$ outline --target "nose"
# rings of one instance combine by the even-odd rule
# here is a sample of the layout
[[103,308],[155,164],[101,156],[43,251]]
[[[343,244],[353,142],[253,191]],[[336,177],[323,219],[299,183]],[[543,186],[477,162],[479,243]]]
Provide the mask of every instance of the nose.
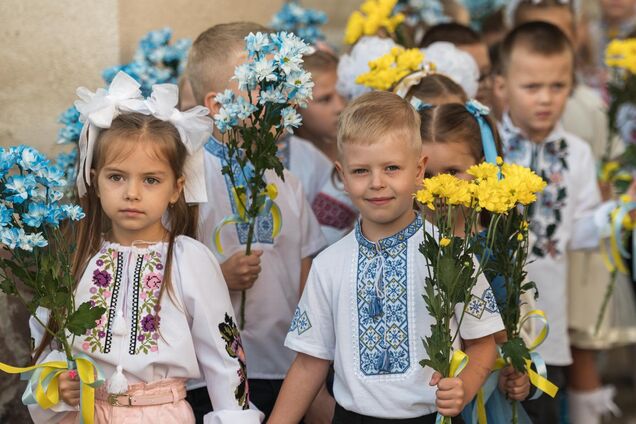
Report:
[[125,198],[127,200],[139,200],[140,196],[139,183],[132,178],[128,180],[128,184],[126,185]]
[[384,188],[385,186],[384,178],[382,173],[380,172],[372,172],[371,175],[371,181],[370,188],[374,190],[378,190]]
[[546,87],[546,88],[541,89],[539,93],[539,101],[543,104],[547,104],[551,103],[552,99],[552,94],[550,89]]

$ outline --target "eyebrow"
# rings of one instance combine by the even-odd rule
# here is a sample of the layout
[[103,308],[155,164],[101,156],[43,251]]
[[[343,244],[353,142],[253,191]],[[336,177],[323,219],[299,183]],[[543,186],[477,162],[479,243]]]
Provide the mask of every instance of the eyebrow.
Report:
[[[167,175],[167,173],[163,171],[155,170],[157,171],[152,171],[141,174],[145,176],[152,175],[163,176]],[[112,167],[105,167],[104,166],[103,171],[108,172],[117,172],[125,174],[128,173],[118,168]]]

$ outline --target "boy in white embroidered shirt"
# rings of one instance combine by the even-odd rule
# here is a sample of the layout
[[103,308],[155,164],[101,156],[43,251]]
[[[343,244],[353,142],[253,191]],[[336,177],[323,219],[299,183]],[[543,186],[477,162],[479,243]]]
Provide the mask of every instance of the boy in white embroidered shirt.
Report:
[[[530,260],[527,268],[528,278],[537,284],[539,296],[537,304],[546,314],[550,324],[550,332],[544,343],[537,348],[548,366],[548,378],[559,387],[565,387],[565,367],[572,363],[568,334],[567,299],[567,250],[596,249],[599,242],[599,233],[592,217],[601,200],[596,180],[595,162],[590,146],[574,135],[564,130],[560,122],[567,100],[573,88],[574,62],[574,50],[566,35],[554,25],[544,22],[529,22],[516,27],[503,42],[501,50],[502,74],[496,77],[495,89],[499,97],[507,99],[508,111],[504,114],[500,130],[504,146],[505,161],[530,167],[549,184],[532,207],[530,215]],[[533,422],[559,422],[559,401],[543,395],[535,401],[527,401],[524,405]]]
[[[200,227],[199,239],[213,250],[219,260],[237,317],[241,302],[241,291],[246,289],[245,324],[241,334],[250,368],[249,384],[253,391],[249,399],[267,416],[271,410],[285,375],[293,359],[293,352],[283,347],[284,339],[311,264],[311,257],[324,248],[326,244],[318,222],[312,212],[300,182],[286,170],[283,181],[270,171],[265,174],[267,182],[276,184],[278,191],[276,202],[281,211],[282,229],[277,237],[272,236],[273,218],[271,213],[257,217],[253,241],[253,255],[245,255],[247,233],[246,224],[228,225],[221,233],[221,241],[226,257],[218,253],[212,241],[215,228],[226,217],[235,213],[236,207],[230,195],[231,189],[229,178],[220,172],[227,163],[226,146],[220,141],[221,135],[216,129],[205,146],[204,168],[209,202],[201,205],[199,216]],[[246,62],[245,37],[251,33],[268,32],[266,28],[249,21],[215,25],[198,36],[190,52],[186,74],[190,81],[196,103],[207,105],[213,116],[221,108],[216,99],[217,94],[229,88],[239,95],[237,80],[231,80],[236,66]],[[244,164],[242,174],[249,174],[252,164]],[[191,390],[190,397],[197,397],[196,392]],[[237,162],[229,166],[242,167]]]
[[[332,360],[335,368],[334,395],[337,402],[334,423],[349,423],[366,417],[415,420],[420,423],[435,423],[435,411],[454,417],[475,394],[489,373],[497,355],[492,334],[503,328],[496,306],[488,305],[474,315],[466,314],[461,327],[461,338],[471,361],[459,377],[442,379],[429,368],[423,368],[417,362],[426,356],[420,339],[429,333],[432,321],[421,298],[427,273],[425,261],[418,252],[418,246],[423,239],[422,220],[412,209],[413,195],[423,176],[426,159],[422,154],[418,115],[407,101],[392,93],[372,92],[359,97],[348,106],[340,117],[338,136],[339,160],[336,164],[349,194],[362,216],[355,230],[320,254],[315,260],[285,343],[298,354],[288,373],[269,423],[298,423],[323,382]],[[382,273],[383,296],[383,315],[371,318],[368,306],[375,275],[372,269]],[[488,283],[482,277],[472,291],[478,298],[488,294]],[[380,360],[387,349],[390,363]],[[426,231],[433,231],[431,224],[426,224]],[[373,266],[379,260],[382,271]],[[463,305],[455,312],[461,314]]]

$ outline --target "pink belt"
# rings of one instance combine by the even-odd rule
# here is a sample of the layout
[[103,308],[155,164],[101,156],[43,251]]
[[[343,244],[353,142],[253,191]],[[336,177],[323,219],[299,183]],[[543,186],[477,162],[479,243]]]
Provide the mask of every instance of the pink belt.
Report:
[[140,383],[129,386],[129,391],[125,394],[109,394],[102,388],[96,390],[96,399],[108,402],[111,406],[120,407],[146,406],[159,405],[171,403],[176,403],[186,397],[185,379],[165,379],[146,384]]

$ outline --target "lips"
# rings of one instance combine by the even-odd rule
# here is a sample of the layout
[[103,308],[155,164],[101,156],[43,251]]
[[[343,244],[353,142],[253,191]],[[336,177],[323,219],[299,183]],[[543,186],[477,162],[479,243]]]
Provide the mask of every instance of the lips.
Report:
[[390,197],[374,197],[376,198],[372,198],[366,199],[368,202],[376,206],[382,206],[387,204],[394,198]]
[[541,119],[549,119],[552,115],[552,113],[548,111],[543,111],[545,112],[538,112],[534,115],[538,118]]
[[123,209],[119,211],[125,215],[132,216],[138,216],[142,214],[144,212],[136,209]]

